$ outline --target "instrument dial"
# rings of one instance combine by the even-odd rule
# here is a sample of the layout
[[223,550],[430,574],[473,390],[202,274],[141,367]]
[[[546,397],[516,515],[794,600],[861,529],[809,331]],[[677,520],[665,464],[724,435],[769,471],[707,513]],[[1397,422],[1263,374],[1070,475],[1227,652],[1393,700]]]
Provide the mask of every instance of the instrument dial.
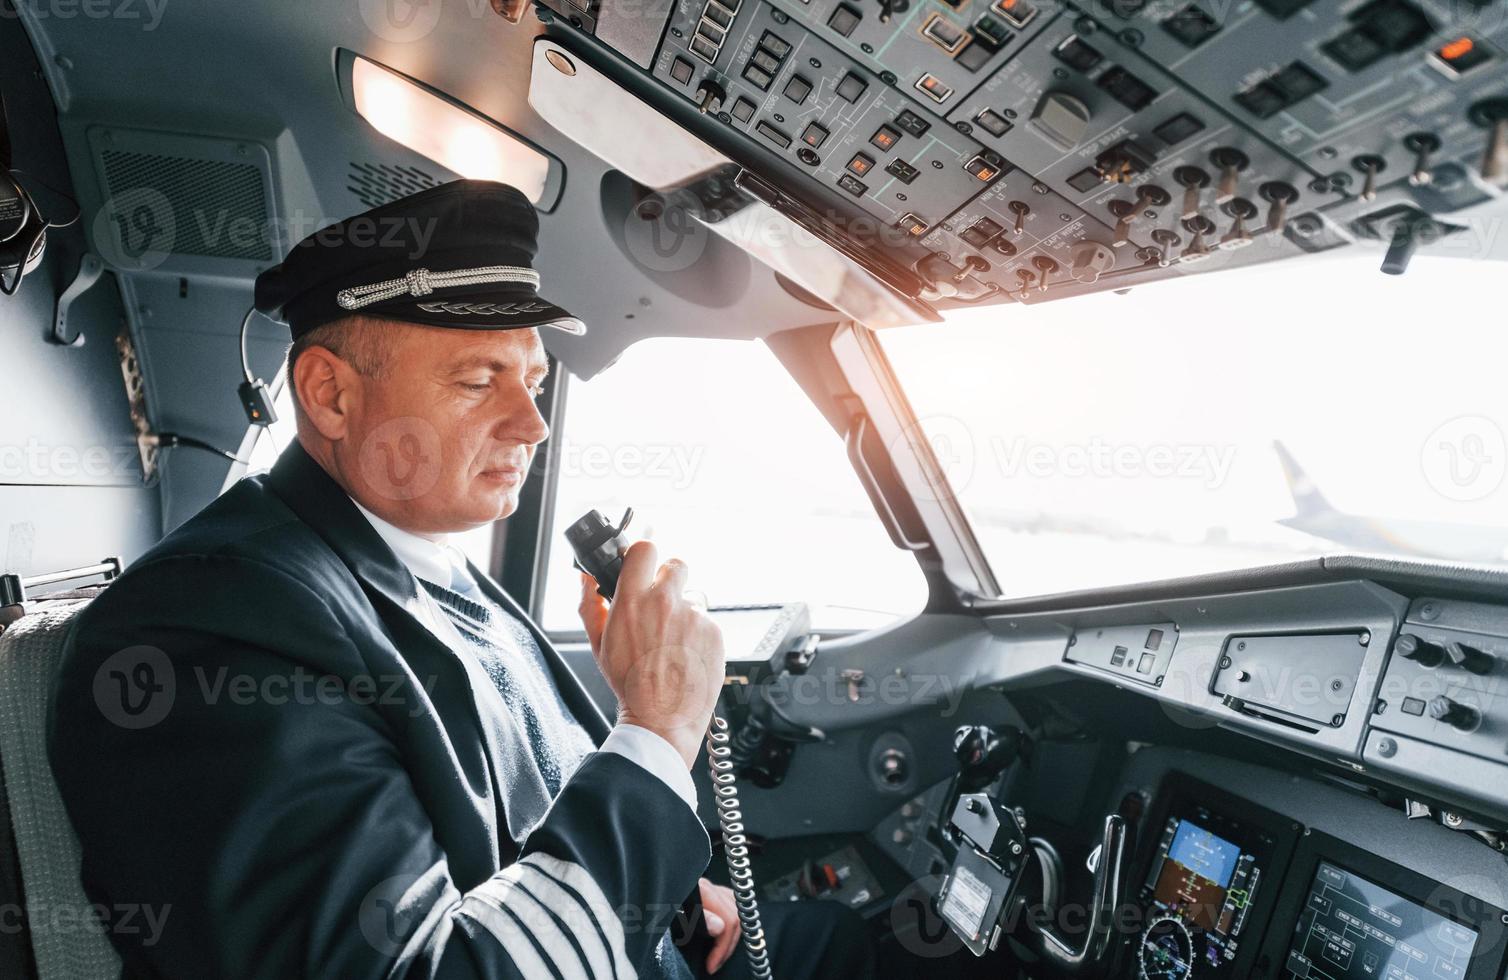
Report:
[[1192,973],[1194,958],[1193,939],[1185,923],[1176,915],[1167,914],[1154,919],[1144,932],[1139,952],[1139,975],[1142,980],[1186,980]]

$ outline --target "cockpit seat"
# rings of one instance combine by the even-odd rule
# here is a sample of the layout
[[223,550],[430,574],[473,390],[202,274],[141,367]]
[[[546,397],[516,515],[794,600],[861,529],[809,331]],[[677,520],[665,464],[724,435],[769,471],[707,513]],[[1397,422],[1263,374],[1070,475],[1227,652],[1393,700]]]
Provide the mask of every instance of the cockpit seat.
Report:
[[46,748],[47,706],[52,679],[60,662],[71,621],[101,589],[93,588],[57,594],[0,609],[0,767],[4,773],[0,792],[0,976],[45,980],[114,980],[121,975],[121,962],[82,889],[80,878],[80,847],[53,779]]

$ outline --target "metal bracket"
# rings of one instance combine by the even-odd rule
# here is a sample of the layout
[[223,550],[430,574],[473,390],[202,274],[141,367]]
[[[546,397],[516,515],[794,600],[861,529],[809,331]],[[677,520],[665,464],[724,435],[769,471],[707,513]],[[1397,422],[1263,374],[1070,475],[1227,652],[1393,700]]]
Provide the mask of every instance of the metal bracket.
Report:
[[67,331],[67,317],[73,303],[96,283],[104,270],[104,265],[97,255],[86,252],[81,258],[78,272],[57,301],[53,329],[48,339],[51,343],[68,347],[78,347],[83,345],[85,339],[80,331],[70,337]]
[[99,575],[107,582],[112,581],[122,573],[122,563],[120,557],[108,557],[92,565],[23,578],[17,574],[0,575],[0,606],[14,605],[26,601],[29,589],[55,584],[75,579]]

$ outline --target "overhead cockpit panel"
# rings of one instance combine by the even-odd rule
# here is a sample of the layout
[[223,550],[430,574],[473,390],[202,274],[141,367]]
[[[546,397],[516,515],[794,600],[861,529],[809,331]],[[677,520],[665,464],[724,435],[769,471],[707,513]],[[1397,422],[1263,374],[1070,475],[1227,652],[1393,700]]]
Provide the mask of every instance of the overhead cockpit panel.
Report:
[[[1403,0],[1327,4],[1290,0],[1247,0],[1232,5],[1114,0],[1082,5],[1036,0],[678,0],[668,8],[639,8],[661,29],[657,50],[647,58],[642,24],[634,52],[598,40],[597,54],[654,82],[632,88],[865,248],[917,274],[919,299],[940,308],[966,303],[1032,302],[1216,267],[1293,257],[1369,239],[1393,248],[1389,266],[1401,269],[1415,246],[1462,228],[1438,216],[1501,200],[1508,177],[1508,87],[1502,71],[1508,24],[1494,5]],[[581,34],[622,15],[544,0]]]

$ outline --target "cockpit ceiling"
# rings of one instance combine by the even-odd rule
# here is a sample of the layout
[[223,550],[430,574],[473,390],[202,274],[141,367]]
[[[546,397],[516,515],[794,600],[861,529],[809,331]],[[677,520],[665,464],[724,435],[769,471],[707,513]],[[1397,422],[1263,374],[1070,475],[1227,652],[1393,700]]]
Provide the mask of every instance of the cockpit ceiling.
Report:
[[[547,282],[596,328],[586,338],[555,338],[556,352],[581,374],[593,374],[634,341],[652,335],[756,336],[852,314],[882,324],[972,305],[1044,302],[1096,290],[1350,248],[1370,248],[1397,269],[1414,249],[1483,259],[1508,246],[1481,231],[1503,211],[1508,158],[1508,89],[1502,80],[1508,28],[1487,3],[1381,0],[1343,5],[1257,0],[1229,6],[1113,0],[1081,6],[1037,0],[678,0],[673,5],[552,2],[514,26],[482,0],[405,4],[155,6],[143,0],[134,17],[119,3],[108,18],[54,16],[44,4],[19,8],[57,102],[60,127],[96,249],[144,293],[173,288],[181,275],[244,283],[303,232],[454,174],[376,131],[351,109],[341,83],[341,53],[358,55],[413,79],[513,133],[559,162],[559,202],[542,224],[540,264]],[[711,185],[701,167],[665,165],[673,187],[619,173],[632,135],[603,111],[596,140],[552,127],[529,102],[538,45],[548,45],[620,87],[622,95],[686,132],[684,145],[706,147],[728,178]],[[831,273],[832,288],[788,288],[743,246],[760,236],[760,206],[863,274]],[[165,247],[124,249],[110,217],[168,170],[181,175],[164,196],[180,235]],[[689,215],[703,228],[734,221],[668,261],[640,247]],[[230,232],[251,222],[267,229],[261,249],[238,246]]]

